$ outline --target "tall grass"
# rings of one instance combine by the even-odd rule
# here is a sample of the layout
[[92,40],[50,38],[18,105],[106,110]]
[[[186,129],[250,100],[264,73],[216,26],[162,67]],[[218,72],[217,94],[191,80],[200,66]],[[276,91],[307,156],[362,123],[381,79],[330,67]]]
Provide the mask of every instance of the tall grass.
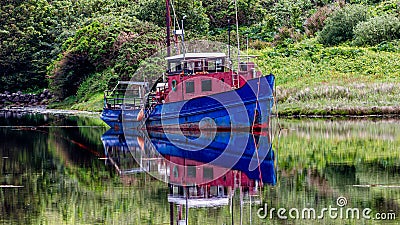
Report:
[[254,53],[259,55],[257,64],[265,74],[272,73],[276,75],[278,108],[279,112],[284,115],[305,114],[317,114],[322,115],[331,114],[361,114],[400,113],[398,98],[400,94],[400,46],[397,42],[392,49],[380,50],[376,47],[364,48],[347,46],[333,47],[323,47],[312,40],[307,41],[284,48],[267,48]]

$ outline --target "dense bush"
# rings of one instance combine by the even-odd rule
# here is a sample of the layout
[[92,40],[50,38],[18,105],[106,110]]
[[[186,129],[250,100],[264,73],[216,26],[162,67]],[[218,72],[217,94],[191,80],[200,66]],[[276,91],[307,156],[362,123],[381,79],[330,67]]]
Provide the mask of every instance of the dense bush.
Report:
[[45,79],[45,71],[48,61],[47,56],[52,50],[52,44],[55,37],[51,35],[51,29],[56,23],[48,16],[53,13],[47,2],[43,0],[33,0],[31,1],[11,1],[1,2],[0,11],[0,91],[9,90],[14,91],[28,88],[35,89],[47,86]]
[[[317,5],[325,5],[327,1],[316,1],[304,0],[300,1],[288,0],[269,0],[265,1],[257,0],[239,0],[238,5],[239,31],[241,36],[247,36],[251,39],[255,39],[266,42],[273,42],[277,34],[279,35],[281,29],[288,29],[295,30],[296,33],[302,33],[304,30],[304,21],[310,16],[312,8]],[[211,31],[209,34],[213,36],[219,35],[226,36],[227,22],[229,18],[232,22],[232,26],[235,26],[235,10],[233,1],[224,0],[222,1],[203,1],[207,9],[206,12],[210,19],[210,24]],[[217,40],[224,41],[223,39],[217,37]],[[224,28],[224,32],[220,31]]]
[[372,12],[374,16],[388,14],[398,14],[396,15],[400,16],[400,1],[398,0],[385,0],[387,1],[382,1],[378,4],[371,7]]
[[107,69],[100,72],[89,75],[79,86],[79,87],[76,93],[76,96],[79,101],[86,101],[90,100],[90,97],[97,93],[102,92],[108,89],[109,87],[109,83],[114,81],[118,79],[118,75],[111,69]]
[[318,8],[316,12],[308,18],[306,20],[304,25],[305,27],[305,32],[307,36],[312,36],[318,31],[322,30],[325,24],[325,21],[330,14],[334,11],[334,7],[330,6],[325,6]]
[[393,15],[384,15],[382,16],[374,17],[368,20],[369,21],[362,22],[357,25],[354,30],[355,40],[354,39],[355,44],[360,45],[373,45],[381,43],[381,42],[394,40],[400,38],[400,19]]
[[[84,80],[92,76],[91,74],[101,74],[103,70],[112,69],[119,79],[129,79],[132,74],[136,69],[141,60],[152,55],[163,42],[164,37],[160,29],[152,24],[140,21],[132,17],[126,17],[109,15],[94,19],[90,24],[79,29],[74,36],[68,39],[63,46],[63,53],[48,69],[48,74],[51,79],[53,92],[58,98],[63,99],[72,95],[76,95],[77,91]],[[90,87],[90,84],[95,85],[92,81],[88,81],[84,84]],[[98,82],[103,82],[99,79]]]
[[360,22],[367,21],[367,7],[360,5],[348,5],[343,8],[336,11],[330,15],[326,21],[326,24],[322,31],[320,32],[319,39],[320,42],[325,45],[334,45],[350,40],[354,37],[353,28]]
[[278,46],[279,45],[283,47],[288,45],[289,44],[296,42],[302,38],[302,35],[298,32],[295,31],[294,28],[291,28],[283,27],[279,29],[277,34],[275,35],[273,43],[274,46]]
[[67,38],[73,36],[76,30],[95,14],[103,15],[108,12],[116,12],[123,13],[134,7],[135,4],[128,0],[121,0],[117,1],[111,0],[54,0],[50,1],[44,0],[31,0],[27,1],[17,0],[9,0],[0,2],[0,46],[0,91],[9,90],[9,91],[26,90],[33,91],[36,89],[47,87],[47,83],[45,78],[46,72],[46,68],[57,56],[62,51],[61,46]]
[[[228,19],[234,23],[235,23],[235,8],[234,1],[226,0],[217,1],[213,0],[202,0],[203,4],[206,9],[206,13],[210,21],[210,28],[223,28],[227,26]],[[267,13],[267,9],[271,8],[272,3],[271,1],[251,0],[237,0],[238,14],[238,20],[240,26],[248,26],[259,23],[263,20]]]
[[278,27],[287,27],[296,29],[302,31],[304,30],[304,26],[303,26],[305,19],[310,16],[310,10],[314,7],[313,3],[309,0],[302,0],[298,1],[290,0],[277,0],[273,6],[270,11],[271,15],[272,15],[276,18]]

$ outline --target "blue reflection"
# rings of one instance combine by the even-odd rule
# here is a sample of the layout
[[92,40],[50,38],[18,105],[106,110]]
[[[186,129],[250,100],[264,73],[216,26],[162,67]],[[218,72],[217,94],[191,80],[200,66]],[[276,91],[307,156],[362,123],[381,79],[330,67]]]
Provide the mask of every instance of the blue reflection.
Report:
[[[160,168],[160,161],[151,163],[147,159],[151,158],[153,159],[160,158],[167,159],[167,163],[171,164],[170,179],[174,172],[172,164],[182,165],[186,160],[192,164],[201,165],[207,164],[216,167],[224,168],[228,171],[233,170],[243,172],[249,179],[272,185],[276,185],[275,157],[268,134],[253,134],[245,132],[217,132],[212,135],[205,133],[178,133],[150,132],[134,129],[128,132],[120,130],[109,129],[102,137],[106,155],[110,159],[123,156],[127,153],[135,159],[137,163],[137,167],[134,171],[141,171],[154,172],[154,167]],[[123,171],[122,165],[118,165],[119,172]],[[125,171],[132,171],[132,168],[125,168]],[[117,164],[121,159],[115,160],[112,161]],[[158,166],[153,164],[158,162]]]

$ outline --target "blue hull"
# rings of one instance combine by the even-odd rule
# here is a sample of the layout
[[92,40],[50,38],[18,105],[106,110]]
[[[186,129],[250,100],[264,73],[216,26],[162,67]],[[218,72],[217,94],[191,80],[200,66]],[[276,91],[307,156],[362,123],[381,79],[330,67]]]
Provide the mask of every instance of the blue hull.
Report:
[[[201,129],[203,128],[228,130],[233,129],[247,129],[256,125],[267,128],[273,104],[273,97],[274,75],[269,75],[250,80],[241,88],[230,91],[195,98],[188,100],[161,104],[157,104],[150,113],[146,121],[146,127],[149,129]],[[110,127],[121,127],[123,123],[126,128],[137,128],[139,122],[135,119],[140,110],[132,110],[110,109],[105,108],[101,115],[101,119],[107,123]]]
[[114,124],[121,125],[122,121],[122,110],[120,109],[110,109],[104,108],[101,114],[100,118],[108,125],[113,128],[116,125]]
[[[151,113],[146,123],[147,128],[154,129],[167,129],[172,128],[189,129],[213,128],[224,129],[235,129],[248,128],[253,126],[254,122],[266,126],[273,106],[273,92],[274,76],[270,75],[250,80],[242,87],[238,89],[207,96],[199,97],[188,100],[157,105]],[[256,113],[256,122],[254,120]]]
[[122,130],[123,128],[123,124],[125,127],[132,128],[138,128],[140,124],[140,121],[137,121],[137,115],[141,111],[137,109],[133,110],[110,109],[105,108],[102,112],[100,118],[108,125],[113,129],[116,130]]

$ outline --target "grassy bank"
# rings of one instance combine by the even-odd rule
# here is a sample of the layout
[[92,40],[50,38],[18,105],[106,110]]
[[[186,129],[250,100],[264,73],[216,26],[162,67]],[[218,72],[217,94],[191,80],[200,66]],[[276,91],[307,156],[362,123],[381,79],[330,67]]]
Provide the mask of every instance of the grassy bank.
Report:
[[398,99],[400,95],[400,50],[399,43],[391,43],[374,47],[364,48],[347,46],[333,47],[323,47],[311,39],[304,42],[282,48],[268,48],[255,52],[259,56],[257,64],[264,73],[272,73],[276,76],[278,111],[280,115],[360,115],[383,114],[400,114],[400,107]]
[[400,83],[384,82],[375,82],[371,83],[350,83],[337,85],[333,83],[323,84],[318,85],[316,84],[308,86],[287,88],[279,87],[277,89],[278,102],[277,106],[279,114],[282,116],[309,115],[379,115],[400,114],[400,106],[398,102],[398,96],[400,96]]
[[48,108],[57,109],[70,109],[83,111],[100,112],[102,111],[103,105],[104,104],[103,93],[95,93],[86,101],[80,101],[74,97],[70,97],[63,101],[59,102],[54,102],[49,105]]

